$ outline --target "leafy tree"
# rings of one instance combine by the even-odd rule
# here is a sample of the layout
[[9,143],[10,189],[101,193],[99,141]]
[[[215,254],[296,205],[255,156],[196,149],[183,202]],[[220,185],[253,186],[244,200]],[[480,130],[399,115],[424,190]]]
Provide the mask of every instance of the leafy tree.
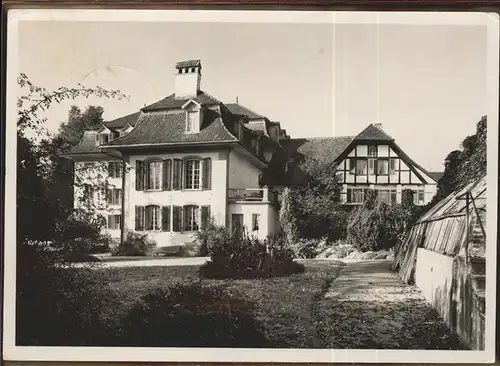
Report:
[[290,188],[286,187],[283,192],[282,197],[280,210],[279,217],[282,228],[283,233],[285,237],[287,243],[292,244],[297,240],[298,236],[297,220],[295,211],[294,199],[293,194]]
[[[64,100],[93,95],[112,98],[122,98],[120,91],[108,91],[101,88],[89,89],[80,85],[76,88],[62,87],[52,91],[34,85],[25,74],[21,74],[17,80],[24,94],[18,98],[17,143],[17,230],[16,335],[18,344],[27,345],[51,345],[80,344],[86,330],[95,329],[96,306],[99,298],[98,293],[104,289],[95,272],[90,270],[72,271],[68,269],[68,252],[81,242],[81,238],[92,239],[92,234],[99,239],[101,223],[78,212],[72,212],[70,216],[63,214],[65,208],[58,200],[54,200],[52,174],[51,154],[45,143],[37,144],[26,132],[30,130],[43,134],[46,119],[41,112],[46,111],[54,103],[59,103]],[[50,249],[44,242],[51,242]]]
[[444,174],[438,183],[437,193],[428,206],[431,207],[438,202],[456,190],[462,188],[468,184],[482,177],[486,174],[487,162],[487,151],[486,147],[487,127],[487,116],[483,116],[477,124],[476,133],[465,138],[461,144],[461,150],[455,150],[449,153],[445,160],[445,169]]

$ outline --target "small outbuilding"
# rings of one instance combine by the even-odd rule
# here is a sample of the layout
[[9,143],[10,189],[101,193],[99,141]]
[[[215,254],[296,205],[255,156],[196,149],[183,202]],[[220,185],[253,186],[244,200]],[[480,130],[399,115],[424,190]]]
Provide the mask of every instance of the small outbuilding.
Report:
[[430,303],[434,306],[450,328],[455,331],[464,343],[472,349],[484,350],[484,341],[486,241],[486,176],[461,189],[454,192],[431,208],[413,225],[396,254],[393,268],[404,282],[416,284]]

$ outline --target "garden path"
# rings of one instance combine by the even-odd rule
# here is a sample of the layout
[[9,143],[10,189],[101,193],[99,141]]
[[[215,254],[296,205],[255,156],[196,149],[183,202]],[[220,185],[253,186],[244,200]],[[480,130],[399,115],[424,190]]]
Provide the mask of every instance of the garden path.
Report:
[[391,270],[391,260],[370,260],[348,263],[342,268],[339,275],[313,310],[313,316],[316,320],[316,329],[323,347],[327,348],[374,349],[464,349],[455,335],[451,333],[433,308],[416,287],[407,285],[400,281]]

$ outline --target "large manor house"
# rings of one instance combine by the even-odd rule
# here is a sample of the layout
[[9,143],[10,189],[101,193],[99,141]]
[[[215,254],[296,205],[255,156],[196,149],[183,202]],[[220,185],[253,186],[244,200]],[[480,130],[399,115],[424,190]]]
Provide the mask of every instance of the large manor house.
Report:
[[[385,132],[380,124],[370,124],[356,136],[309,138],[291,138],[281,124],[236,103],[224,103],[200,88],[202,66],[199,60],[178,62],[175,66],[175,80],[173,93],[135,113],[104,123],[100,128],[85,131],[81,141],[72,150],[70,156],[75,162],[75,173],[85,184],[75,185],[75,205],[91,204],[107,219],[107,229],[112,237],[123,239],[128,231],[147,233],[150,240],[158,247],[178,246],[192,239],[194,233],[206,227],[211,220],[227,227],[233,232],[244,230],[260,238],[276,233],[279,227],[276,189],[297,179],[297,162],[326,152],[336,161],[338,180],[341,187],[340,201],[349,206],[363,203],[365,189],[376,189],[379,197],[389,203],[400,203],[402,190],[413,189],[415,204],[422,205],[428,203],[436,193],[438,174],[429,172],[405,154],[392,137]],[[263,184],[262,177],[270,163],[274,169],[283,168],[280,181]],[[105,192],[95,188],[95,174],[91,168],[96,165],[105,166]]]

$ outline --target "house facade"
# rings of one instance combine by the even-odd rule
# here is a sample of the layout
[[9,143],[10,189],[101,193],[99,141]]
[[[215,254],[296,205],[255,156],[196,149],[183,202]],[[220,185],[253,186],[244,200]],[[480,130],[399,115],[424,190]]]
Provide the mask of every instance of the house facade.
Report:
[[371,125],[357,136],[314,139],[291,139],[279,123],[235,103],[226,104],[201,90],[201,61],[193,60],[176,63],[174,93],[132,114],[105,123],[98,129],[85,131],[80,143],[74,147],[69,156],[75,163],[75,206],[83,205],[90,206],[106,218],[109,234],[118,240],[124,240],[126,233],[130,231],[148,234],[149,240],[158,247],[180,246],[194,240],[195,234],[212,221],[237,233],[246,232],[262,239],[279,231],[277,198],[270,186],[262,184],[262,177],[266,171],[296,166],[297,160],[327,153],[338,162],[337,175],[342,186],[341,201],[346,204],[362,203],[365,189],[375,188],[391,202],[400,202],[401,190],[408,188],[416,190],[417,204],[426,204],[436,192],[436,181],[421,167],[411,160],[379,126]]

